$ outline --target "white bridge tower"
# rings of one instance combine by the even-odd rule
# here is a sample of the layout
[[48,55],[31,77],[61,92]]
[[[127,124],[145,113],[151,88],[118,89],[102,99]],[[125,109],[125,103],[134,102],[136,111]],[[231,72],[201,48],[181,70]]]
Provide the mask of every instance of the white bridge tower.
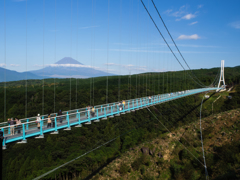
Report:
[[226,85],[225,84],[224,71],[224,60],[221,60],[221,71],[218,85],[218,88],[220,88],[221,81],[222,83],[223,81],[224,90]]

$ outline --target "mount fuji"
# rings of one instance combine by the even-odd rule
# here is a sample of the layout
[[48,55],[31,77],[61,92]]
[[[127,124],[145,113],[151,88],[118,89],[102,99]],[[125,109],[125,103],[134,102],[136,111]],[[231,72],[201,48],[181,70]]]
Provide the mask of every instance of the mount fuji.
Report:
[[66,57],[53,64],[47,66],[47,67],[37,70],[31,71],[29,72],[40,77],[45,78],[87,78],[92,77],[107,76],[111,76],[115,74],[108,73],[100,70],[97,70],[87,65],[85,65],[70,57]]

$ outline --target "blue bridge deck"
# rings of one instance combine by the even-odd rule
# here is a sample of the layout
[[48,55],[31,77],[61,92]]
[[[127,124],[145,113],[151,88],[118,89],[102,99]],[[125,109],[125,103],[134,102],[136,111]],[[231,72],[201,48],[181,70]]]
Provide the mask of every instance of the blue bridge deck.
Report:
[[[33,117],[25,119],[21,119],[22,124],[18,126],[17,125],[9,126],[7,122],[1,123],[0,127],[4,133],[3,147],[5,150],[7,142],[8,143],[19,141],[17,142],[21,143],[26,143],[29,137],[43,138],[45,133],[50,133],[57,134],[59,129],[71,130],[71,126],[81,127],[83,123],[91,124],[91,121],[95,122],[99,122],[100,119],[105,120],[109,117],[119,116],[126,113],[144,108],[149,106],[166,102],[173,100],[191,95],[219,89],[220,88],[203,88],[199,89],[196,89],[184,91],[165,94],[151,96],[151,100],[147,97],[139,98],[130,100],[126,100],[125,106],[120,110],[118,102],[108,104],[100,105],[95,106],[95,115],[92,114],[84,108],[73,110],[65,111],[62,116],[59,116],[55,113],[51,114],[51,127],[47,127],[48,121],[47,115],[41,115],[40,127],[37,126],[38,123],[36,121],[37,117]],[[12,131],[15,134],[11,134]]]

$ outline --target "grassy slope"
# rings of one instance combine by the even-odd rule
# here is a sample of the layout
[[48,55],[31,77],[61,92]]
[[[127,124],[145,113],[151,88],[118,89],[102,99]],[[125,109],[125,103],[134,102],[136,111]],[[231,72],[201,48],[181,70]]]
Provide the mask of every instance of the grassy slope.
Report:
[[[106,167],[101,170],[93,179],[185,179],[188,177],[191,179],[201,179],[204,175],[204,167],[193,158],[184,148],[185,145],[190,150],[193,155],[203,162],[199,130],[199,119],[190,124],[185,125],[172,131],[173,134],[169,133],[162,134],[157,138],[149,142],[147,142],[135,147],[118,158]],[[229,178],[231,177],[240,178],[240,172],[238,172],[240,167],[240,153],[236,154],[236,162],[228,166],[231,166],[225,169],[222,167],[221,160],[224,160],[225,164],[231,163],[223,158],[226,154],[224,151],[218,150],[225,146],[231,146],[230,144],[237,145],[240,139],[240,135],[238,130],[240,127],[240,109],[236,109],[217,114],[212,115],[206,118],[202,119],[202,123],[204,146],[210,178],[211,179],[221,179],[231,171]],[[152,150],[155,149],[154,155],[142,155],[141,148],[143,147],[147,147]],[[213,96],[211,101],[207,102],[204,106],[208,107],[218,95]],[[192,168],[186,169],[189,165],[195,163],[196,168]],[[158,157],[159,151],[163,155],[163,159]],[[219,160],[214,163],[212,159],[213,156]],[[229,93],[223,92],[222,96],[226,95]],[[183,143],[181,145],[178,140]]]

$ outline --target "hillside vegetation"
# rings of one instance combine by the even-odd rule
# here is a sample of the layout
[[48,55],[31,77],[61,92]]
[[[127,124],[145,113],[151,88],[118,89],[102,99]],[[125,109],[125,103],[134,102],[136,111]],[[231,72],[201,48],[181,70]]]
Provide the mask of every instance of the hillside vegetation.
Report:
[[[43,178],[44,179],[61,179],[63,180],[92,178],[100,170],[112,161],[131,149],[132,147],[136,147],[143,143],[150,142],[164,135],[168,132],[154,117],[147,109],[142,109],[131,113],[89,125],[84,125],[80,128],[73,127],[71,131],[62,131],[57,135],[46,134],[44,139],[39,139],[29,138],[27,144],[19,144],[13,143],[7,144],[7,149],[3,153],[3,177],[8,180],[12,180],[32,179],[67,162],[116,137],[118,137],[113,141],[61,168]],[[186,72],[169,72],[163,73],[143,74],[131,77],[131,82],[129,76],[122,76],[120,87],[118,85],[119,81],[119,77],[109,77],[109,102],[138,97],[187,89],[198,88],[191,79],[185,78]],[[90,97],[94,99],[94,104],[101,104],[106,102],[106,77],[94,78],[94,90],[90,87],[90,83],[93,79],[72,79],[72,91],[70,97],[69,85],[70,79],[56,79],[56,112],[60,109],[65,110],[70,109],[70,102],[71,100],[72,109],[76,107],[84,107],[90,104]],[[199,118],[199,108],[204,94],[199,94],[179,99],[149,108],[169,130],[177,133],[177,129],[190,125]],[[42,81],[37,80],[35,81],[28,81],[28,97],[27,102],[28,116],[34,116],[43,110],[43,113],[54,112],[54,87],[53,80],[48,80],[44,81],[44,101],[42,101]],[[214,108],[213,113],[217,113],[232,109],[240,108],[240,89],[238,77],[240,73],[234,70],[238,67],[231,69],[231,73],[236,72],[232,77],[228,76],[226,81],[232,82],[234,86],[233,91],[220,93],[209,92],[210,98],[204,101],[202,116],[206,117],[212,114],[212,102],[216,100],[221,93],[221,97],[214,104]],[[25,117],[25,81],[9,82],[6,89],[7,98],[6,111],[7,117]],[[217,73],[212,74],[212,70],[208,70],[207,76],[199,75],[205,84],[210,84],[210,80],[214,78]],[[176,178],[175,173],[164,170],[164,166],[169,167],[171,166],[164,163],[160,174],[158,171],[155,177],[165,173],[167,177]],[[185,168],[185,163],[173,159],[173,164],[179,165],[181,169]],[[1,102],[4,102],[4,84],[0,84],[1,94]],[[195,174],[202,174],[203,168],[198,164],[199,168]],[[139,169],[125,173],[126,177],[132,172],[138,173]],[[176,148],[181,146],[174,142],[169,147],[173,146]],[[172,149],[169,148],[169,157],[172,157]],[[229,100],[226,95],[232,95],[233,99]],[[1,111],[1,117],[4,117],[4,112]],[[4,104],[1,104],[1,109],[4,109]],[[132,164],[126,164],[131,168]],[[196,139],[195,144],[200,142]],[[196,126],[195,132],[198,133]],[[194,161],[189,157],[190,161]],[[219,173],[214,177],[218,177]]]
[[[195,122],[185,125],[174,130],[170,133],[159,134],[158,137],[148,142],[143,143],[130,149],[129,151],[123,154],[112,162],[106,167],[101,170],[93,179],[173,179],[181,180],[188,179],[194,180],[201,179],[205,179],[204,166],[200,163],[203,163],[201,142],[200,140],[199,121],[195,121]],[[240,136],[239,132],[240,124],[240,109],[236,109],[213,115],[206,118],[202,119],[202,123],[204,146],[206,157],[206,161],[208,172],[210,179],[240,179]]]

